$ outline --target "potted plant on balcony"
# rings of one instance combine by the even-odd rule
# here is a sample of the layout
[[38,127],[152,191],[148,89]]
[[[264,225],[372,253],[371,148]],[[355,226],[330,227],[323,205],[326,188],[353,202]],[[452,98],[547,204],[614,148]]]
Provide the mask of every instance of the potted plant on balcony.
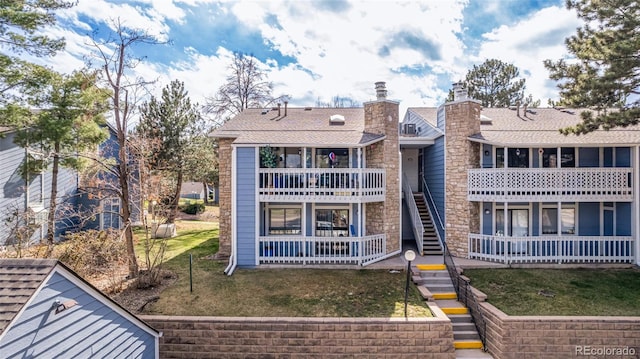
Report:
[[[260,154],[260,162],[262,168],[275,168],[277,164],[277,155],[271,146],[267,145],[268,146],[261,147],[259,152]],[[269,173],[266,177],[266,187],[273,188],[275,177],[274,179],[275,174]],[[271,193],[271,190],[268,191]]]

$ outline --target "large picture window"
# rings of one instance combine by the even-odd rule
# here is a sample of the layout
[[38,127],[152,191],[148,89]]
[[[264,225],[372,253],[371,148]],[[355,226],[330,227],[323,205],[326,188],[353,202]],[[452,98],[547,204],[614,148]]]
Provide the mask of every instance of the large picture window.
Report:
[[301,232],[301,208],[271,208],[269,211],[269,235],[299,235]]
[[560,214],[560,227],[558,224],[558,211],[557,207],[542,207],[542,235],[557,235],[560,230],[563,235],[571,235],[576,233],[575,217],[575,207],[568,207],[562,206]]
[[342,236],[347,237],[349,234],[349,209],[316,209],[315,230],[315,235],[321,237],[340,237]]
[[329,149],[316,149],[316,167],[321,168],[349,168],[349,150],[345,148],[331,148]]

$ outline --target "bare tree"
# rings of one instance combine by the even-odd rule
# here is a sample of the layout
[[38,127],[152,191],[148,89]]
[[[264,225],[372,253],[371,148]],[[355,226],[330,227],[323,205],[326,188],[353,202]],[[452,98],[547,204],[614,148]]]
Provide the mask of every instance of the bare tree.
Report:
[[229,73],[226,78],[226,82],[222,85],[214,96],[206,98],[206,102],[204,108],[204,113],[209,113],[214,115],[217,121],[221,122],[239,113],[248,108],[258,108],[264,106],[268,106],[278,101],[283,100],[287,96],[281,96],[276,98],[272,96],[273,84],[268,81],[266,71],[260,67],[258,61],[255,57],[237,52],[233,56],[231,63],[228,68]]
[[137,277],[139,269],[135,253],[131,218],[133,205],[132,192],[133,187],[131,183],[133,171],[131,167],[132,158],[129,148],[130,144],[128,140],[130,122],[135,112],[137,103],[140,98],[139,92],[144,91],[152,82],[139,78],[132,78],[130,73],[143,59],[132,56],[130,49],[138,45],[159,44],[161,43],[157,38],[142,30],[126,28],[119,20],[114,20],[114,32],[104,40],[93,39],[92,45],[96,48],[96,57],[103,71],[104,80],[106,85],[111,91],[112,118],[114,122],[118,146],[118,154],[114,165],[108,171],[115,176],[119,186],[115,189],[120,200],[120,214],[124,228],[129,270],[129,277],[133,278]]

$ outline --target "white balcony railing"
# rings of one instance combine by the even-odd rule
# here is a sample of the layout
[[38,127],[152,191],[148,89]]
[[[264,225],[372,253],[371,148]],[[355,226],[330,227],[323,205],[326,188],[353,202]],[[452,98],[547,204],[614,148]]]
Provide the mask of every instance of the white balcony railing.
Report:
[[375,202],[384,201],[385,197],[386,178],[384,169],[377,169],[367,168],[363,169],[295,168],[259,168],[258,188],[260,201],[297,202],[309,201],[320,202],[348,203],[359,202]]
[[503,263],[507,264],[514,263],[631,263],[635,260],[634,237],[620,236],[542,236],[520,237],[498,236],[475,234],[469,234],[468,239],[469,258]]
[[580,202],[594,201],[628,202],[633,200],[632,168],[501,168],[497,169],[468,169],[468,201],[475,201],[576,201]]
[[364,265],[383,257],[386,253],[386,238],[384,234],[359,237],[316,237],[294,236],[265,236],[259,237],[258,258],[260,264],[351,264]]

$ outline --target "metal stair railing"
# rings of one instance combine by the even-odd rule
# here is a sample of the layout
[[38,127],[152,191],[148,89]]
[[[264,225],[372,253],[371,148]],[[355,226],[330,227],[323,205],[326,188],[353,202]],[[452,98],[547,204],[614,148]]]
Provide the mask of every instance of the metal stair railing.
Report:
[[486,321],[480,309],[479,303],[473,294],[469,282],[459,273],[451,254],[446,243],[442,243],[444,252],[444,261],[458,298],[458,301],[462,302],[469,311],[472,321],[475,326],[483,346],[483,350],[487,352],[486,339]]
[[[444,226],[430,191],[425,179],[423,175],[421,179],[423,186],[423,193],[427,193],[428,197],[424,199],[429,201],[426,206],[429,213],[434,224],[434,226],[438,224],[444,234]],[[441,235],[439,230],[436,227],[436,234],[441,244],[444,244],[444,240]],[[432,219],[437,218],[437,223]],[[434,215],[435,212],[435,217]]]
[[405,174],[403,172],[402,186],[405,198],[409,211],[412,222],[412,226],[416,240],[416,244],[419,251],[421,255],[423,255],[424,237],[424,226],[420,217],[419,211],[417,207],[413,193],[408,180]]

